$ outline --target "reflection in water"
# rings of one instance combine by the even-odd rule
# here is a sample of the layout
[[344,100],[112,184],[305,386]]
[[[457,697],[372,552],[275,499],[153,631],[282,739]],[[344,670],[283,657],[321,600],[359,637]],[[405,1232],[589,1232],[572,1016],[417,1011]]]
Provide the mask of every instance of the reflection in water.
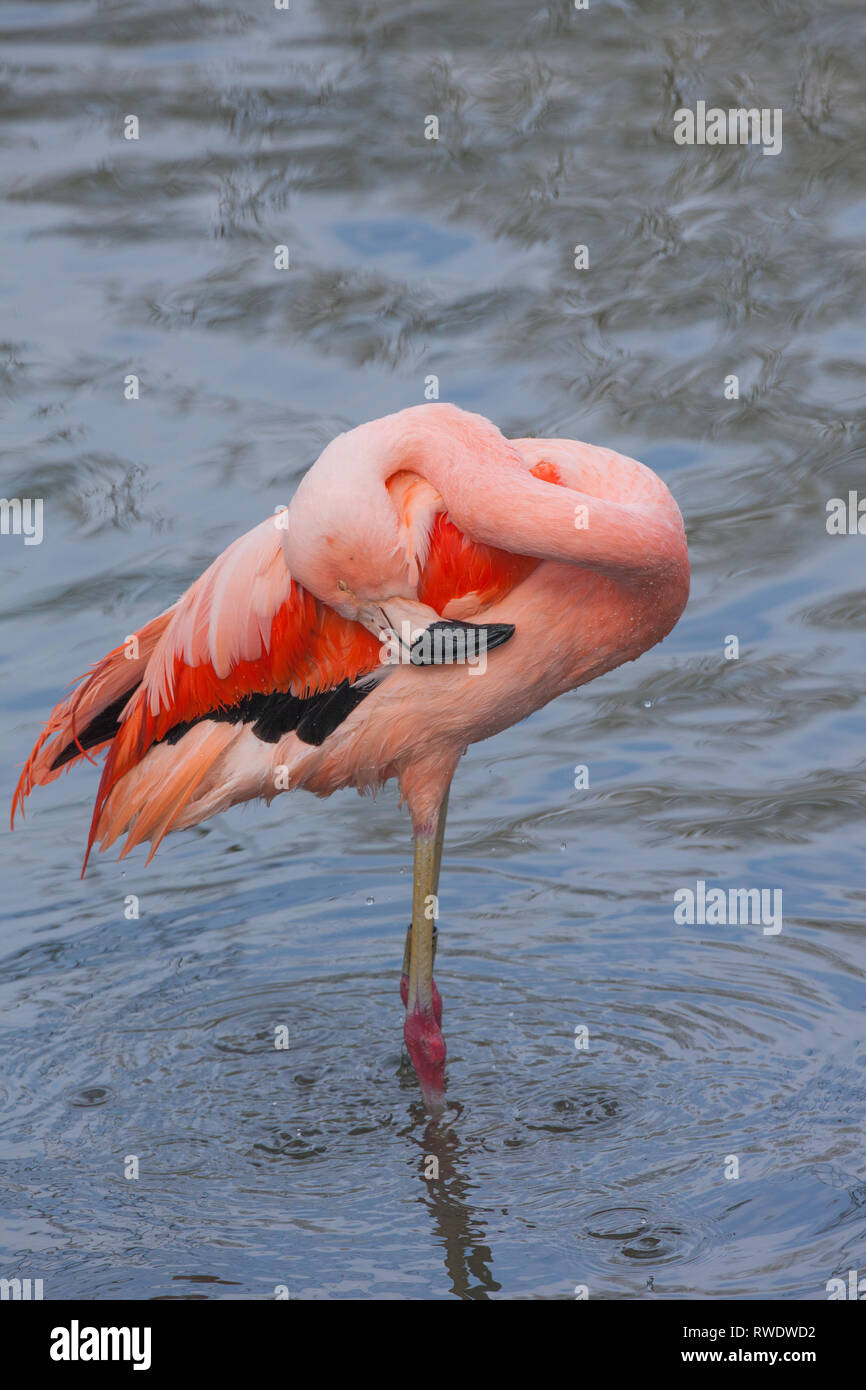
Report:
[[[451,1293],[463,1299],[482,1299],[501,1288],[491,1273],[492,1252],[483,1241],[483,1225],[467,1199],[472,1186],[466,1172],[470,1161],[469,1153],[460,1143],[456,1130],[443,1115],[442,1120],[430,1120],[424,1129],[421,1171],[425,1189],[423,1200],[430,1214],[433,1233],[442,1250]],[[460,1105],[454,1107],[457,1119],[460,1114]]]

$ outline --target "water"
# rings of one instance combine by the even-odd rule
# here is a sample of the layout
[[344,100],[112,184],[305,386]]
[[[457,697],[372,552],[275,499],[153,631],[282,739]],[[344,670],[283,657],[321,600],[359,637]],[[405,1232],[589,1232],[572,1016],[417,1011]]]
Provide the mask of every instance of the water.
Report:
[[[149,1298],[372,1297],[570,1297],[579,1283],[595,1298],[824,1298],[827,1279],[866,1266],[864,971],[864,537],[826,534],[826,501],[864,486],[862,8],[852,0],[705,5],[591,1],[591,7],[380,3],[327,5],[67,3],[9,4],[3,15],[2,495],[45,498],[44,543],[2,536],[2,785],[8,795],[45,715],[69,680],[176,596],[223,546],[282,502],[334,432],[420,400],[433,373],[445,398],[489,415],[508,433],[582,437],[643,458],[667,480],[687,517],[694,597],[664,646],[467,753],[451,794],[438,968],[449,1048],[449,1111],[431,1123],[401,1062],[398,978],[411,882],[409,828],[391,787],[373,801],[300,795],[237,810],[118,864],[108,855],[78,877],[97,773],[87,767],[36,795],[14,840],[4,833],[2,928],[2,1276],[42,1277],[46,1297]],[[783,108],[783,152],[673,145],[673,111],[696,102]],[[673,893],[697,883],[782,890],[785,927],[676,925]],[[123,400],[126,374],[140,375],[141,400]],[[139,115],[140,140],[121,138],[126,115]],[[590,270],[573,269],[575,244],[589,246]],[[439,115],[440,141],[424,140],[426,115]],[[290,270],[273,269],[277,244],[290,247]],[[724,399],[727,374],[740,376],[740,400]],[[589,765],[590,788],[574,790],[576,764]]]

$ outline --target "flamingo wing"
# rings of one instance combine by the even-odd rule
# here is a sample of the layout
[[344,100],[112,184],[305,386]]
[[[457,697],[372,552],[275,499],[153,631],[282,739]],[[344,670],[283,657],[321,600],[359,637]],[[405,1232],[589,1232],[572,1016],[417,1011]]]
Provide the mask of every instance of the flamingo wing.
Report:
[[33,787],[54,780],[64,769],[93,752],[109,749],[95,803],[91,842],[110,791],[160,741],[178,735],[206,716],[219,721],[232,713],[242,721],[273,725],[275,710],[267,707],[267,697],[277,695],[283,698],[282,722],[306,714],[314,735],[313,710],[300,707],[314,696],[324,697],[313,708],[329,703],[333,691],[346,688],[379,665],[379,642],[362,627],[341,617],[294,582],[285,566],[275,519],[271,517],[235,541],[170,608],[97,663],[53,711],[20,776],[13,801],[12,820]]

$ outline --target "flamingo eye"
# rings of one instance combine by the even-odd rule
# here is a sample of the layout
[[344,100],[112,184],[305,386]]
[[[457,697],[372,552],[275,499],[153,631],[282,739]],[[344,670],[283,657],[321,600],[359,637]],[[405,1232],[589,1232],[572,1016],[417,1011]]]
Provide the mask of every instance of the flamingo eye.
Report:
[[344,592],[349,592],[349,586],[343,580],[339,579],[336,586],[338,589]]

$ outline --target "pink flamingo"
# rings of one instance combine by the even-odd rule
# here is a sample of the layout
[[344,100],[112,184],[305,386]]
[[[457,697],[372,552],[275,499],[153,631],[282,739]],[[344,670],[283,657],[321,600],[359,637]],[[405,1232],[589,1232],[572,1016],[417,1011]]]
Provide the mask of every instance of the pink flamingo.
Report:
[[95,665],[53,712],[20,776],[11,817],[35,784],[46,784],[91,750],[107,750],[85,855],[126,835],[122,855],[147,838],[153,854],[166,832],[189,827],[238,802],[303,786],[321,796],[350,785],[363,793],[396,777],[412,818],[415,885],[400,988],[406,1009],[404,1036],[426,1103],[434,1109],[443,1103],[446,1050],[433,968],[438,887],[449,785],[463,749],[523,719],[557,696],[639,656],[670,632],[688,600],[689,562],[681,515],[665,484],[645,465],[606,449],[557,438],[508,440],[486,419],[444,403],[412,407],[344,433],[331,442],[302,480],[290,505],[233,542],[176,603]]

